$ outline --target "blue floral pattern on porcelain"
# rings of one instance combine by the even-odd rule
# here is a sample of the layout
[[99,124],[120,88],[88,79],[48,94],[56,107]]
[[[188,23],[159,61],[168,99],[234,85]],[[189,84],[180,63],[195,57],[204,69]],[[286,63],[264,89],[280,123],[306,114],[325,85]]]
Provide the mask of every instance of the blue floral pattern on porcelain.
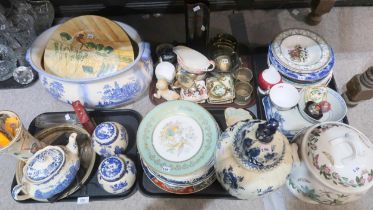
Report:
[[124,164],[122,160],[119,157],[115,156],[111,156],[113,157],[106,158],[101,164],[99,168],[100,168],[100,172],[103,178],[103,179],[107,180],[112,181],[118,178],[123,175],[124,171]]
[[66,189],[73,181],[78,170],[79,170],[80,165],[79,163],[81,162],[77,162],[77,163],[69,167],[68,171],[69,171],[64,178],[60,182],[56,184],[51,186],[50,189],[52,189],[52,190],[45,192],[38,190],[35,193],[35,198],[38,199],[46,199],[50,198]]
[[53,178],[52,177],[52,175],[58,172],[64,163],[65,157],[64,153],[61,150],[54,148],[51,149],[43,151],[32,158],[27,166],[26,170],[26,174],[25,174],[28,179],[34,181],[34,182],[47,181],[47,179]]
[[127,131],[124,126],[116,122],[103,122],[96,127],[93,133],[92,140],[92,145],[97,154],[101,156],[107,157],[118,154],[123,154],[128,146],[128,135]]
[[288,78],[300,81],[308,81],[312,82],[320,80],[328,76],[334,65],[334,53],[332,49],[331,50],[331,56],[330,60],[326,66],[320,70],[317,71],[312,73],[299,73],[291,70],[280,64],[273,55],[271,48],[271,46],[269,46],[268,53],[268,59],[272,65],[274,65],[279,72]]
[[[111,74],[91,79],[71,79],[58,77],[45,71],[40,64],[43,51],[41,50],[28,50],[25,57],[33,69],[39,73],[43,86],[51,93],[54,98],[67,103],[78,100],[88,108],[110,108],[115,107],[133,102],[143,95],[146,91],[150,83],[153,76],[153,64],[151,57],[150,44],[141,41],[140,37],[137,32],[130,26],[121,22],[117,22],[128,34],[131,39],[135,41],[138,48],[138,54],[133,63],[123,69]],[[31,48],[34,49],[44,49],[47,43],[48,37],[56,30],[58,26],[54,26],[44,32],[36,38]]]
[[117,135],[117,129],[114,123],[110,122],[103,122],[96,127],[94,131],[95,137],[97,139],[96,141],[100,144],[104,144],[106,145],[112,143],[115,139]]
[[136,169],[135,165],[132,160],[131,160],[124,155],[116,155],[107,158],[103,160],[99,167],[98,172],[97,178],[100,185],[104,190],[108,192],[113,194],[117,194],[122,193],[131,189],[135,182],[136,178]]

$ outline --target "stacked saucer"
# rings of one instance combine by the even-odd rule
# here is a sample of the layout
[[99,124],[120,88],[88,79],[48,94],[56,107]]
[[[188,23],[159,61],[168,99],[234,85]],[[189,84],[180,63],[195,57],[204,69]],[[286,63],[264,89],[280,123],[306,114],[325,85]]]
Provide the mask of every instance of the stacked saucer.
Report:
[[301,88],[309,86],[326,86],[331,80],[333,73],[333,68],[335,60],[332,48],[328,45],[324,39],[315,33],[304,29],[289,29],[277,35],[273,41],[269,46],[268,53],[268,64],[274,66],[279,71],[283,78],[283,81],[291,84],[298,88]]
[[188,194],[197,192],[204,189],[210,185],[215,181],[214,158],[215,149],[220,130],[215,120],[209,112],[193,102],[183,101],[169,101],[159,105],[147,114],[140,125],[137,135],[137,145],[145,175],[158,187],[168,192],[178,194]]

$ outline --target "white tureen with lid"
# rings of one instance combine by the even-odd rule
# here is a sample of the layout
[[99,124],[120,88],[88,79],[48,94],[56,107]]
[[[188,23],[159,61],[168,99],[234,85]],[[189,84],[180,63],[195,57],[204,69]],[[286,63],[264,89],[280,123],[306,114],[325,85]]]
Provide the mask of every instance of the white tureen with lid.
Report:
[[310,127],[294,138],[300,147],[298,152],[300,160],[295,162],[295,166],[288,181],[288,187],[295,196],[304,201],[311,203],[317,203],[333,205],[344,204],[361,198],[373,185],[373,143],[363,134],[351,126],[337,122],[324,122]]

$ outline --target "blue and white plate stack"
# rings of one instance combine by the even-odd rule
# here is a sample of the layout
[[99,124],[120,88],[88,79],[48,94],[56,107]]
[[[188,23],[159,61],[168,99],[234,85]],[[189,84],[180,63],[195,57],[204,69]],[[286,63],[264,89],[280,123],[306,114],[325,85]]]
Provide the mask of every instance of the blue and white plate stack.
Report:
[[326,86],[331,80],[333,73],[333,68],[335,61],[334,54],[332,48],[328,45],[324,39],[315,33],[304,29],[289,29],[278,34],[269,46],[268,51],[268,65],[272,65],[279,71],[283,78],[283,81],[291,84],[298,88],[303,88],[309,86]]

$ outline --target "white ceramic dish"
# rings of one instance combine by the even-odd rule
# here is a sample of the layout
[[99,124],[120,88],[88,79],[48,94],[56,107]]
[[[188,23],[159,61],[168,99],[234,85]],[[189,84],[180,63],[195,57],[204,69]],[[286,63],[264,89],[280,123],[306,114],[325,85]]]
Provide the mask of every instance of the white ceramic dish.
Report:
[[276,106],[278,110],[288,110],[294,107],[298,103],[299,99],[299,93],[298,91],[293,85],[285,83],[281,83],[275,85],[270,89],[269,96],[272,103]]
[[321,80],[313,83],[301,83],[294,81],[291,80],[285,77],[282,77],[283,82],[286,83],[290,84],[297,88],[298,89],[302,89],[307,87],[316,86],[328,86],[333,76],[333,71],[331,71],[328,76]]
[[306,102],[305,99],[304,94],[304,90],[300,91],[300,96],[298,104],[298,108],[300,113],[303,117],[303,118],[312,123],[316,123],[328,121],[342,121],[345,116],[346,116],[347,112],[347,106],[344,100],[341,95],[337,92],[329,88],[327,88],[327,100],[331,105],[331,110],[328,112],[324,113],[322,118],[318,120],[314,119],[304,112]]

